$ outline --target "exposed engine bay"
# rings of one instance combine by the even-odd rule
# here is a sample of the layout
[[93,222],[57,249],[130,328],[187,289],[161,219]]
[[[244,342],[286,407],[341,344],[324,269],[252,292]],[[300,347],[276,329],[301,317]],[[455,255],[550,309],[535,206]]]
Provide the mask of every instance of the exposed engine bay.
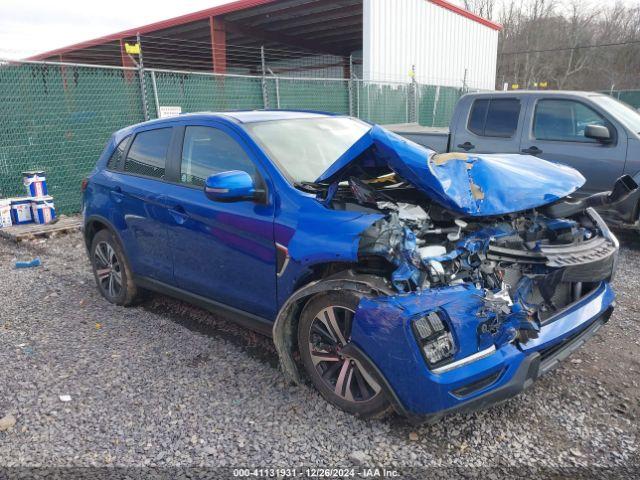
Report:
[[383,213],[385,217],[376,222],[360,236],[358,269],[384,277],[398,293],[405,293],[468,284],[484,293],[484,307],[479,314],[483,318],[478,335],[488,337],[486,343],[504,344],[517,338],[523,342],[536,337],[542,325],[557,312],[590,292],[602,281],[611,277],[616,256],[617,242],[595,211],[591,207],[576,208],[570,218],[552,218],[544,208],[492,217],[463,217],[433,202],[393,175],[366,181],[353,176],[329,192],[331,208]]

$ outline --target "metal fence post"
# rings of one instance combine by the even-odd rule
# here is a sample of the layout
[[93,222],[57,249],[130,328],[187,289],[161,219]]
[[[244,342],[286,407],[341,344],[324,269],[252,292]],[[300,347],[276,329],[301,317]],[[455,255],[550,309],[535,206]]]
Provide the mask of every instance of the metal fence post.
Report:
[[437,108],[440,94],[440,86],[437,86],[436,89],[432,113],[432,120],[431,127],[435,126],[435,121],[437,112]]
[[357,117],[360,118],[360,80],[356,78],[356,109]]
[[158,93],[156,79],[155,71],[151,70],[151,74],[152,86],[155,104],[156,110],[156,118],[160,118],[160,106]]
[[414,95],[415,117],[415,123],[420,123],[420,117],[419,113],[420,111],[419,106],[420,88],[420,84],[417,82],[415,82],[414,87]]
[[279,79],[277,75],[275,75],[273,71],[269,68],[267,69],[269,73],[274,79],[275,86],[276,102],[276,108],[279,109],[281,108],[280,103],[280,96]]
[[138,32],[137,37],[137,41],[139,48],[139,53],[138,72],[140,80],[140,84],[142,100],[142,104],[144,120],[147,121],[150,119],[147,101],[147,97],[145,77],[142,46],[140,34]]
[[349,113],[350,116],[354,116],[353,99],[353,57],[351,54],[349,57],[349,68],[348,91]]
[[267,87],[266,74],[266,70],[265,51],[264,46],[261,46],[261,55],[262,77],[262,85],[263,105],[264,109],[269,109],[269,103]]

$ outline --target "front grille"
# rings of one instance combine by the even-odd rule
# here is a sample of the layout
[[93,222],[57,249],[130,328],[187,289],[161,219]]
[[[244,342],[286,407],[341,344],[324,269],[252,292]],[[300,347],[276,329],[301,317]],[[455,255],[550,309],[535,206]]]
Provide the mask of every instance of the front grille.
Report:
[[543,265],[553,270],[562,270],[562,281],[567,283],[580,282],[596,282],[610,278],[614,269],[617,252],[617,247],[614,241],[601,236],[597,236],[589,240],[570,244],[548,245],[542,245],[539,251],[532,251],[519,248],[509,248],[490,243],[487,255],[488,259],[506,263],[533,265]]
[[[550,308],[539,311],[539,318],[543,321],[555,314],[557,310],[570,304],[573,300],[574,283],[570,282],[560,282],[552,295]],[[505,270],[503,280],[510,288],[512,295],[515,291],[516,287],[522,276],[518,268],[510,268]],[[531,305],[539,305],[543,303],[544,299],[538,286],[534,285],[531,292],[524,300]]]

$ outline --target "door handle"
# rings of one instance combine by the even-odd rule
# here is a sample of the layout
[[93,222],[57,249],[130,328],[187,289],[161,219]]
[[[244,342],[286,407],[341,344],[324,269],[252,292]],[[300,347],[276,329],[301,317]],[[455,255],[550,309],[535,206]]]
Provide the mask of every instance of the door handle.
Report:
[[122,202],[124,198],[124,194],[122,193],[122,189],[118,186],[115,187],[115,188],[110,191],[110,196],[115,203],[120,203]]
[[521,149],[522,153],[525,153],[531,155],[538,155],[544,152],[536,146],[532,146],[526,149]]
[[173,218],[177,223],[181,225],[185,223],[189,217],[185,209],[182,205],[179,204],[169,207],[169,212]]
[[468,151],[475,148],[475,145],[471,144],[469,141],[465,142],[465,143],[457,145],[457,147],[462,149],[466,151]]

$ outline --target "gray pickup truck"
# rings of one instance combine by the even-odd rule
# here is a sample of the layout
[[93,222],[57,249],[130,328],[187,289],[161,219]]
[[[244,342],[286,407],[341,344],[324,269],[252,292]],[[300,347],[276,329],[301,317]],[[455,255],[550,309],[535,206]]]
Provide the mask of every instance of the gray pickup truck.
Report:
[[[413,124],[389,125],[385,128],[439,152],[498,153],[521,153],[572,166],[581,172],[586,179],[584,186],[575,197],[585,197],[595,193],[612,189],[616,180],[626,173],[640,184],[640,114],[630,107],[606,95],[589,92],[544,91],[468,93],[460,99],[456,106],[449,129],[434,129]],[[640,196],[636,194],[620,203],[599,208],[611,225],[639,229]]]

